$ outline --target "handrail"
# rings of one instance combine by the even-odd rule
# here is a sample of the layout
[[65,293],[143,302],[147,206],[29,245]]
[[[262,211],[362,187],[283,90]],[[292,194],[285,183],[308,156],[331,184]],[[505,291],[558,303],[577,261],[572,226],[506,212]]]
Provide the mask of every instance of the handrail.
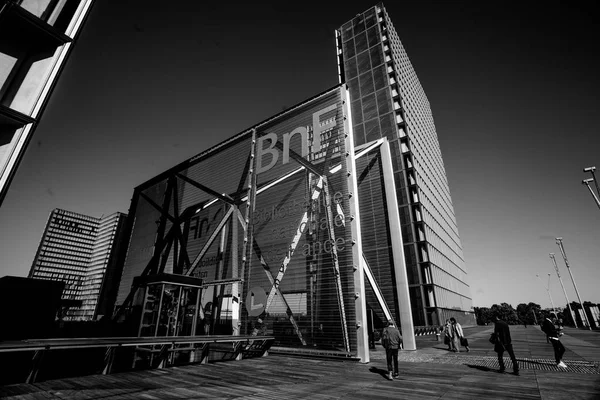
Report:
[[115,346],[124,347],[150,345],[192,343],[199,343],[237,342],[255,340],[274,340],[274,337],[266,336],[253,336],[213,335],[205,336],[188,336],[166,337],[109,337],[87,338],[62,338],[40,339],[30,339],[18,341],[10,341],[0,342],[0,352],[12,352],[25,351],[86,348]]
[[[104,366],[101,374],[109,374],[111,371],[116,349],[126,347],[136,347],[135,352],[151,352],[151,361],[156,353],[159,361],[158,368],[161,368],[169,364],[170,355],[176,352],[185,351],[198,352],[200,356],[191,358],[203,364],[207,360],[210,343],[234,343],[233,350],[235,360],[245,354],[255,354],[264,355],[276,339],[272,336],[230,335],[208,335],[203,336],[151,337],[114,337],[31,339],[16,341],[10,341],[0,342],[0,353],[33,351],[34,355],[26,383],[33,383],[36,379],[46,352],[52,350],[95,348],[105,347]],[[140,347],[142,346],[160,346],[159,349]],[[134,368],[136,360],[134,355],[133,366]],[[177,347],[182,344],[191,346]]]

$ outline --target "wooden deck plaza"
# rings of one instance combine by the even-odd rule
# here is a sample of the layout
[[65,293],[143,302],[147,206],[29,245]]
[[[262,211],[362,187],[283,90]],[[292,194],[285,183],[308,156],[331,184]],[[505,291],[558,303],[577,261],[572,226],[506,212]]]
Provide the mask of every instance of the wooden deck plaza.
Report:
[[[432,336],[422,336],[417,338],[418,350],[401,352],[400,377],[390,382],[384,376],[386,369],[384,352],[380,345],[371,353],[372,359],[369,364],[320,358],[308,358],[280,355],[272,352],[266,357],[206,364],[71,378],[27,384],[17,384],[0,387],[0,397],[10,399],[281,399],[461,399],[530,399],[559,400],[600,399],[600,332],[566,328],[562,341],[567,350],[564,357],[568,369],[562,370],[555,366],[552,348],[538,326],[512,326],[511,331],[515,352],[521,368],[520,376],[497,372],[498,365],[496,356],[487,340],[492,330],[490,326],[464,329],[471,345],[471,352],[451,353]],[[510,359],[506,358],[507,371],[511,371]]]

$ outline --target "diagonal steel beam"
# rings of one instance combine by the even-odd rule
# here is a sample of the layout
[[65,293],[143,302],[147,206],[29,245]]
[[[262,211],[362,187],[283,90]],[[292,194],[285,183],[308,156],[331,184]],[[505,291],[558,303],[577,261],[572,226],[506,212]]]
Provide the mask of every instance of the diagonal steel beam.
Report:
[[161,212],[164,216],[172,222],[175,223],[175,218],[169,214],[170,213],[164,211],[163,208],[142,192],[140,192],[140,196],[146,200],[149,204],[157,210]]
[[190,276],[193,272],[206,252],[210,247],[216,238],[227,222],[227,221],[233,212],[236,207],[233,204],[228,210],[217,226],[200,252],[194,260],[192,264],[189,269],[185,275]]
[[366,257],[363,252],[362,259],[365,275],[370,284],[373,289],[378,302],[384,313],[387,321],[391,321],[393,320],[391,311],[390,311],[379,286],[374,276]]
[[[295,234],[288,248],[287,254],[283,260],[268,296],[265,310],[267,311],[271,304],[282,279],[283,279],[285,272],[293,254],[299,242],[307,227],[308,217],[309,210],[306,210],[303,214]],[[324,178],[320,177],[314,190],[311,197],[311,202],[316,200],[320,196],[323,186]]]
[[220,193],[213,190],[193,180],[186,176],[179,173],[174,174],[179,178],[185,181],[199,189],[233,206],[234,201],[229,195]]
[[[293,313],[287,301],[277,286],[276,292],[282,300],[286,308],[286,314],[288,318],[292,324],[297,335],[303,345],[306,346],[307,344],[302,334],[298,325],[293,316]],[[275,285],[275,282],[271,272],[268,264],[262,255],[260,248],[257,242],[254,239],[253,243],[253,247],[254,251],[259,259],[262,267],[266,274],[271,284],[271,285]],[[267,309],[265,305],[265,313]]]

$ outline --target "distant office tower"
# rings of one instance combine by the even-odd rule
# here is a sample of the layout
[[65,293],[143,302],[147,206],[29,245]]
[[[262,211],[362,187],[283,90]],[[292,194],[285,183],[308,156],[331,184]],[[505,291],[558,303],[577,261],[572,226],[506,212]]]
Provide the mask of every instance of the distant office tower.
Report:
[[119,257],[123,249],[122,230],[126,215],[117,212],[105,217],[97,218],[55,208],[51,214],[28,277],[33,278],[62,281],[66,282],[62,299],[71,301],[72,306],[67,313],[65,320],[86,320],[95,319],[111,313],[118,286],[119,275]]
[[[356,147],[385,137],[390,141],[395,184],[400,216],[413,319],[415,325],[436,325],[453,316],[461,322],[474,323],[470,290],[456,220],[430,105],[406,52],[383,5],[381,3],[342,25],[336,33],[340,83],[346,83],[350,92],[352,121]],[[385,250],[387,238],[378,236],[373,230],[363,229],[363,249],[368,262],[375,271],[382,264],[392,264]],[[363,190],[360,195],[362,225],[370,223],[377,225],[377,216],[363,211],[378,194]]]
[[3,200],[20,161],[33,134],[35,126],[39,121],[44,107],[64,65],[71,48],[84,20],[88,13],[93,0],[0,0],[0,205]]

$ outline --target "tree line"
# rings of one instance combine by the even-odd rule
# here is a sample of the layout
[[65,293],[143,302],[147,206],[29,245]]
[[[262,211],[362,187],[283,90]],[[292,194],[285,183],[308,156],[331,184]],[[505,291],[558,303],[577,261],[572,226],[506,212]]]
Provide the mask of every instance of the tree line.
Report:
[[[515,309],[508,303],[495,304],[490,307],[474,307],[477,323],[479,325],[485,325],[493,323],[493,315],[498,314],[499,318],[511,325],[520,325],[525,324],[530,325],[539,324],[554,311],[551,309],[542,309],[540,305],[532,302],[527,303],[529,304],[521,303]],[[566,305],[563,307],[556,307],[557,318],[562,319],[563,325],[571,326],[575,326],[570,312]],[[573,302],[569,304],[574,313],[582,308],[581,303]],[[596,305],[586,301],[583,305]]]

